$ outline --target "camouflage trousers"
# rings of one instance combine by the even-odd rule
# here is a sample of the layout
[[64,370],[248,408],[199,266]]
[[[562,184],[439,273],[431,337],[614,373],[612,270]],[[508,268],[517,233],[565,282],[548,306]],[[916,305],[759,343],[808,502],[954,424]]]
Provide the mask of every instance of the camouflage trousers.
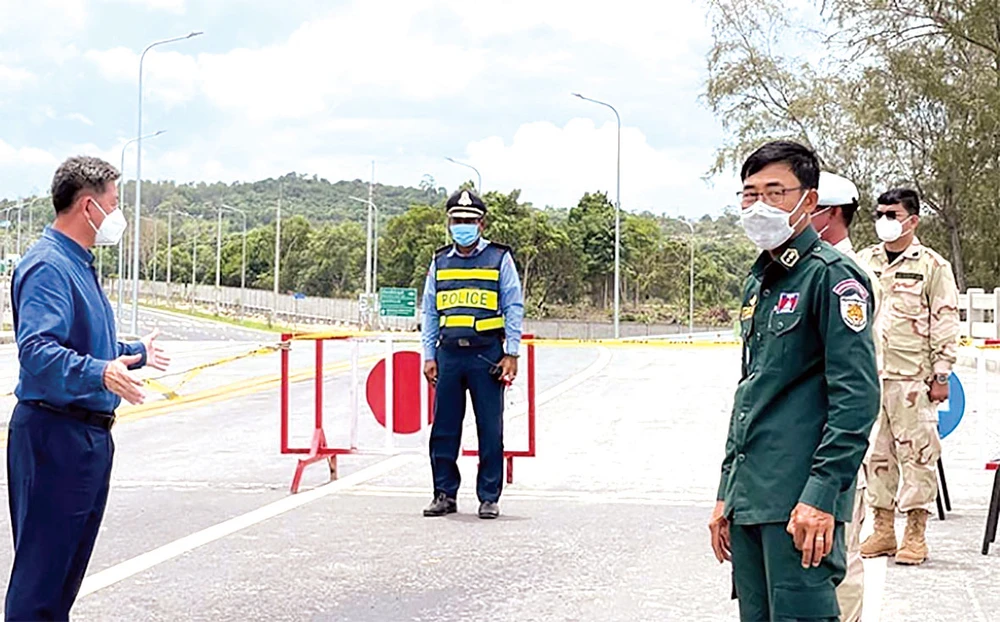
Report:
[[919,380],[884,380],[882,395],[882,407],[872,435],[872,441],[866,461],[868,478],[867,501],[872,508],[889,509],[897,508],[902,512],[918,509],[933,511],[937,492],[936,464],[941,452],[941,446],[937,428],[937,404],[930,402],[927,383]]
[[863,608],[864,578],[864,569],[860,549],[861,540],[860,535],[865,514],[863,479],[863,466],[862,471],[859,475],[859,485],[856,491],[854,503],[852,521],[845,525],[845,536],[847,551],[846,561],[847,565],[846,576],[837,588],[836,593],[841,612],[841,622],[860,622]]

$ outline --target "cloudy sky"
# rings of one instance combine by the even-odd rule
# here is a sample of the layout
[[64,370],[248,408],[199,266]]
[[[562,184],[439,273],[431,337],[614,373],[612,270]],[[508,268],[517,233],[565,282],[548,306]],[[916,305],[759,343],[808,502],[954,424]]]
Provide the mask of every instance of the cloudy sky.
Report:
[[[616,123],[611,110],[570,96],[573,91],[614,104],[622,117],[622,208],[693,216],[721,211],[737,190],[735,177],[702,182],[722,133],[718,123],[697,99],[704,84],[709,31],[699,0],[670,0],[668,13],[655,14],[648,0],[587,1],[543,0],[200,0],[0,0],[0,196],[11,198],[46,190],[54,168],[65,156],[87,152],[120,164],[123,144],[136,136],[139,56],[148,43],[202,30],[205,35],[151,49],[144,63],[143,132],[167,131],[143,144],[143,177],[178,181],[253,180],[295,171],[331,179],[369,179],[373,159],[378,183],[417,185],[425,173],[450,189],[475,174],[444,159],[447,155],[477,166],[486,190],[522,189],[522,198],[540,205],[573,205],[585,191],[615,191]],[[126,152],[125,176],[135,176],[135,145]]]

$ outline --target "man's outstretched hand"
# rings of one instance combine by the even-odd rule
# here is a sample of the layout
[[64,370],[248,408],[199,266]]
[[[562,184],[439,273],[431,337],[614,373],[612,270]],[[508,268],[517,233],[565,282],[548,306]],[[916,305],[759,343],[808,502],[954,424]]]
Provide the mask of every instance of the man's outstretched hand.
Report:
[[157,328],[141,339],[146,351],[146,366],[162,371],[166,370],[170,362],[170,358],[165,353],[163,349],[155,341],[159,335],[159,329]]

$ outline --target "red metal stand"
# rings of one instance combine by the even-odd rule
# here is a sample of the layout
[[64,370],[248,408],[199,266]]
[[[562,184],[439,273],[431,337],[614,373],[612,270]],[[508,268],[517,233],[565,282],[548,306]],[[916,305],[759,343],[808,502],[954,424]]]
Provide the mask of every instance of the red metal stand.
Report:
[[[293,447],[289,446],[290,390],[290,346],[293,336],[289,334],[283,334],[280,356],[281,375],[280,394],[280,454],[305,454],[298,460],[290,489],[293,495],[299,490],[303,473],[307,466],[326,460],[329,467],[331,481],[337,479],[338,473],[337,455],[365,454],[367,452],[353,448],[332,447],[328,445],[323,427],[323,394],[324,368],[323,347],[326,339],[321,337],[305,337],[300,340],[311,340],[315,342],[314,363],[314,415],[312,440],[309,447]],[[534,457],[536,453],[535,433],[536,423],[535,390],[535,345],[528,343],[527,348],[527,385],[528,449],[524,451],[504,451],[507,483],[513,483],[513,465],[515,457]],[[434,387],[428,386],[428,424],[433,422]],[[478,450],[462,450],[462,456],[478,456]],[[525,340],[531,339],[533,335],[524,335]]]

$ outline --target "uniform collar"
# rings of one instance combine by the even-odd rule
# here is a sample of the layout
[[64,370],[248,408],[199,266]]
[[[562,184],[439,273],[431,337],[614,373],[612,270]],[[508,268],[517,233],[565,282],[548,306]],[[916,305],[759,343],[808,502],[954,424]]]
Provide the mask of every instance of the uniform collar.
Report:
[[47,238],[62,248],[72,257],[84,264],[88,266],[93,264],[94,255],[67,235],[55,229],[50,225],[47,224],[43,232],[43,237]]
[[772,263],[780,266],[787,271],[792,271],[807,254],[816,246],[820,239],[817,232],[811,227],[806,227],[803,231],[784,246],[778,250],[774,258],[769,251],[762,252],[755,264],[753,270],[758,276],[763,274],[764,270]]
[[835,249],[843,253],[852,253],[854,250],[852,242],[849,237],[845,237],[845,238],[833,246]]
[[[906,259],[919,259],[923,253],[924,249],[918,237],[915,235],[910,245],[899,255]],[[884,242],[878,245],[879,254],[888,264],[888,257]]]
[[481,236],[478,241],[476,246],[470,255],[461,255],[458,251],[457,247],[454,243],[446,255],[449,257],[472,257],[479,254],[489,245],[489,241]]

